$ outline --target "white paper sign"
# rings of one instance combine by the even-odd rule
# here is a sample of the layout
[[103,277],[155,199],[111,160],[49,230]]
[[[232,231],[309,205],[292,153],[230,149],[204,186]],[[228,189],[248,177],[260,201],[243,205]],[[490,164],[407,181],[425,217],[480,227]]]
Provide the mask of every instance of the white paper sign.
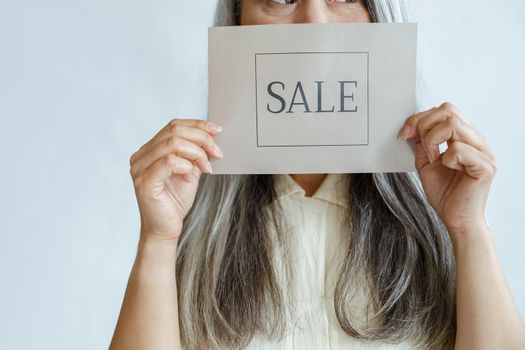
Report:
[[339,173],[388,172],[415,171],[413,144],[396,138],[405,120],[415,112],[416,49],[417,24],[356,23],[332,23],[328,24],[296,24],[256,25],[209,28],[209,120],[223,126],[224,131],[214,138],[224,152],[224,159],[211,160],[214,174]]

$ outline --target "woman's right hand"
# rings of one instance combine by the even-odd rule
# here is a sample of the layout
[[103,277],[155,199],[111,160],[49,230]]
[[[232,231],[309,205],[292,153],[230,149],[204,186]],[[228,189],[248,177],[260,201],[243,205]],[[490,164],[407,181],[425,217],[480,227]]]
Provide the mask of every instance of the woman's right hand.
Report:
[[212,138],[222,131],[221,127],[205,120],[193,119],[173,119],[150,140],[130,157],[130,171],[133,181],[141,218],[141,239],[160,239],[177,241],[181,232],[183,220],[193,205],[201,173],[212,173],[212,168],[207,156],[222,158],[222,152]]

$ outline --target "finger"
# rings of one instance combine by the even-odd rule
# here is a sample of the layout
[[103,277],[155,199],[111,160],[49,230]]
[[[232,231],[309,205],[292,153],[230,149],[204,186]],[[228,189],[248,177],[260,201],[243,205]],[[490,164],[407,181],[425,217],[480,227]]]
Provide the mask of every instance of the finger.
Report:
[[462,125],[470,127],[474,130],[471,125],[466,119],[453,105],[447,103],[442,105],[427,116],[422,118],[418,121],[416,126],[418,133],[421,137],[425,137],[426,133],[431,129],[437,124],[447,119],[452,119],[459,122],[461,126]]
[[471,124],[463,114],[452,104],[447,102],[446,102],[437,107],[431,109],[414,115],[408,118],[405,123],[405,126],[399,135],[406,139],[411,138],[418,134],[423,137],[432,125],[444,120],[449,116],[458,118],[465,124],[471,126]]
[[195,163],[202,172],[208,173],[212,172],[212,169],[206,153],[202,148],[191,142],[179,137],[172,136],[157,144],[149,151],[144,153],[132,166],[132,171],[131,169],[132,176],[135,176],[146,170],[149,166],[157,160],[171,154],[186,159]]
[[188,172],[182,175],[185,181],[190,183],[199,179],[201,174],[202,174],[198,166],[194,165],[192,169],[193,170]]
[[178,157],[172,154],[166,156],[157,160],[143,173],[136,177],[134,181],[137,193],[144,191],[148,193],[159,193],[163,190],[165,181],[173,175],[184,174],[192,170],[193,166],[192,162],[186,159]]
[[154,147],[158,144],[164,142],[168,139],[172,137],[177,137],[185,139],[203,148],[210,156],[218,158],[222,158],[223,156],[222,151],[216,143],[213,137],[208,133],[200,129],[194,127],[183,125],[177,125],[172,127],[170,133],[166,133],[166,135],[158,138],[149,148]]
[[[140,156],[142,153],[167,137],[171,135],[176,135],[181,136],[180,129],[184,130],[184,127],[188,128],[192,128],[200,130],[203,134],[211,136],[215,136],[222,131],[222,127],[221,127],[214,123],[205,120],[197,119],[172,119],[171,121],[156,134],[155,134],[153,138],[141,147],[132,158],[130,162],[134,161],[136,157]],[[219,156],[216,153],[215,156]]]
[[182,125],[177,125],[170,128],[171,132],[164,135],[166,136],[160,136],[142,147],[136,152],[137,154],[132,156],[129,164],[133,164],[145,154],[149,153],[151,149],[174,137],[181,138],[193,143],[203,148],[210,156],[218,158],[223,158],[223,153],[211,135],[204,131],[193,127]]
[[417,135],[417,131],[416,126],[418,122],[421,118],[423,118],[433,112],[437,107],[434,107],[430,109],[413,115],[406,120],[404,125],[398,136],[403,139],[409,139],[414,137]]
[[212,122],[202,119],[182,119],[174,118],[162,129],[152,138],[164,137],[167,132],[168,134],[170,129],[177,125],[180,125],[197,128],[209,133],[214,136],[221,132],[222,132],[222,127]]
[[488,146],[484,138],[472,128],[456,118],[448,117],[445,120],[433,125],[431,129],[422,137],[422,145],[427,154],[430,161],[433,161],[439,157],[439,145],[445,142],[460,141],[468,144],[476,148],[482,152],[488,152]]
[[415,140],[415,162],[416,168],[418,172],[426,165],[430,162],[429,158],[423,146],[422,145],[422,141],[421,139],[418,135]]
[[447,150],[442,155],[442,159],[441,161],[444,166],[448,168],[466,172],[470,176],[476,179],[488,178],[492,178],[495,174],[497,170],[495,162],[482,152],[470,145],[459,141],[455,141],[450,143]]

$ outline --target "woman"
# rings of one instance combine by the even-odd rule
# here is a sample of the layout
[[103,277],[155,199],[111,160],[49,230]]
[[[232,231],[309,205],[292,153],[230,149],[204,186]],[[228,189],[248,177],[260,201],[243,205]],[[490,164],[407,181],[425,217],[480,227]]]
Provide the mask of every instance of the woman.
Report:
[[[201,349],[205,348],[294,349],[352,348],[365,349],[525,349],[525,331],[495,253],[491,230],[485,218],[485,206],[496,167],[493,153],[486,141],[451,103],[444,104],[409,117],[400,133],[400,138],[416,142],[416,174],[313,174],[222,176],[203,174],[212,172],[208,157],[223,157],[213,138],[221,131],[220,126],[200,120],[174,119],[131,157],[130,162],[142,222],[138,252],[110,349]],[[216,25],[319,22],[405,22],[407,12],[398,0],[341,1],[296,0],[225,0],[219,2]],[[446,141],[449,148],[441,155],[437,146]]]

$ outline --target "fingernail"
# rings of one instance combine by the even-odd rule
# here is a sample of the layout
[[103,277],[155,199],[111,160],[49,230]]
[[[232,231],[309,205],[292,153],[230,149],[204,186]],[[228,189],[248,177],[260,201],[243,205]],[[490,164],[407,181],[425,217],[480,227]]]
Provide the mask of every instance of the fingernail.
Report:
[[405,139],[406,139],[411,135],[415,128],[412,126],[408,124],[406,125],[405,125],[401,131],[400,136],[400,138]]
[[211,174],[213,171],[212,167],[210,162],[208,161],[206,165],[206,168],[207,172]]
[[208,122],[207,125],[207,127],[208,131],[213,132],[219,133],[223,131],[223,128],[220,126],[212,122]]
[[213,148],[214,152],[219,158],[223,158],[223,154],[221,150],[220,149],[217,144],[214,144]]

